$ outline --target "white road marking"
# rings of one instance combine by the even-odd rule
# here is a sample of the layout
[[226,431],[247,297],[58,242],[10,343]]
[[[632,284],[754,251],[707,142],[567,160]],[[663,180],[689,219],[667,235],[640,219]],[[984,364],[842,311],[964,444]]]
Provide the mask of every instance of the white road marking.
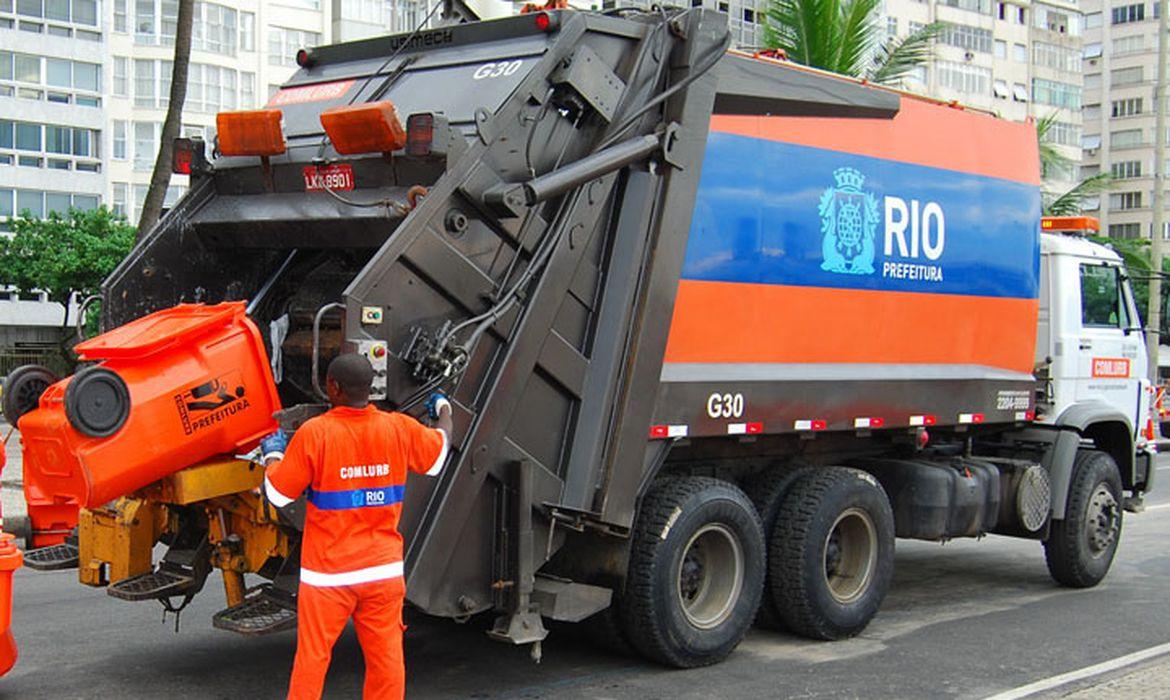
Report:
[[1159,510],[1163,509],[1170,508],[1170,503],[1163,503],[1161,504],[1153,505],[1145,507],[1145,511]]
[[1107,661],[1080,669],[1047,678],[988,697],[984,700],[1017,700],[1078,681],[1086,679],[1140,663],[1147,660],[1170,652],[1170,643],[1165,643]]

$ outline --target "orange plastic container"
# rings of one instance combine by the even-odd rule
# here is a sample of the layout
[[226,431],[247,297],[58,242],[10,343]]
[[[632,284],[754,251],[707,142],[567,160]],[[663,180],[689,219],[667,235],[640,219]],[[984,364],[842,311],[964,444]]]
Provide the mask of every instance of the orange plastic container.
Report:
[[182,305],[152,314],[77,345],[76,351],[84,361],[98,361],[45,390],[36,409],[20,419],[24,461],[24,486],[36,546],[58,543],[76,522],[77,508],[99,506],[209,457],[249,450],[264,436],[278,427],[271,415],[281,407],[259,331],[247,317],[242,301],[211,305]]
[[17,648],[11,626],[12,608],[13,572],[22,565],[23,555],[16,545],[14,535],[0,532],[0,675],[7,673],[15,664],[18,654]]

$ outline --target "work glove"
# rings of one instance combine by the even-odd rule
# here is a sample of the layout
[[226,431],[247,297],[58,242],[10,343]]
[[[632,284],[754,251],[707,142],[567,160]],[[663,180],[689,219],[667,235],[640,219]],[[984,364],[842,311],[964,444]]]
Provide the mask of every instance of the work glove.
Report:
[[283,459],[285,451],[289,443],[289,439],[283,430],[278,429],[277,431],[262,439],[260,443],[262,462],[266,463],[270,459]]
[[428,414],[432,420],[438,419],[441,408],[445,406],[450,408],[450,402],[446,396],[440,392],[435,392],[431,394],[426,403],[426,407]]

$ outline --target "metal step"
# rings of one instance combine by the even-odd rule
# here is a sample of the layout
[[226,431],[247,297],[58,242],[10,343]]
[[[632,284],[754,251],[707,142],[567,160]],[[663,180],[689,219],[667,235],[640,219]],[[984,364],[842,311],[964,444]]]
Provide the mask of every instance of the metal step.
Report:
[[106,588],[109,595],[123,600],[134,601],[154,600],[182,595],[188,592],[195,584],[196,578],[192,575],[165,569],[161,569],[138,575],[111,584]]
[[214,615],[212,620],[214,628],[234,632],[248,636],[258,636],[296,628],[297,612],[277,602],[263,590],[250,596],[241,604],[222,610]]
[[63,543],[30,550],[24,553],[24,564],[29,568],[39,571],[47,571],[79,568],[79,550],[77,545],[69,543]]

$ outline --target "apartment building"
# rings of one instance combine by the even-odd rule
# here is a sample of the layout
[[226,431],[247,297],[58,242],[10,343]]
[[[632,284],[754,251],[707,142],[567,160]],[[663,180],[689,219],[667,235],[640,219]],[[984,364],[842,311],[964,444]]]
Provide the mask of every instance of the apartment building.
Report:
[[1154,86],[1156,79],[1159,3],[1155,1],[1106,5],[1099,0],[1088,0],[1085,4],[1086,32],[1083,61],[1085,86],[1085,97],[1082,175],[1089,176],[1104,172],[1110,173],[1114,181],[1112,191],[1087,204],[1091,212],[1100,218],[1103,230],[1111,236],[1122,238],[1151,237],[1153,224],[1154,158],[1155,127]]
[[[7,218],[25,209],[36,215],[106,204],[136,222],[145,198],[169,99],[178,0],[0,0],[0,231],[8,230]],[[413,29],[432,6],[425,0],[199,0],[195,3],[191,60],[181,134],[213,141],[216,112],[260,107],[296,69],[294,55],[299,48]],[[185,176],[174,176],[167,194],[168,205],[181,195],[187,184]],[[493,13],[510,6],[496,2]]]

